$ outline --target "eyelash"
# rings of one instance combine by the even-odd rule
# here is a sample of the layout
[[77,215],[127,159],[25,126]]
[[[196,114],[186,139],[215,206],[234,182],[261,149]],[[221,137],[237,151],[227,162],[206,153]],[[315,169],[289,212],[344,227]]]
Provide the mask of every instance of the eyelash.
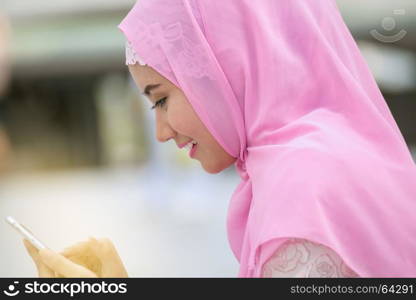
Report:
[[164,98],[163,98],[157,101],[154,106],[151,107],[152,110],[156,108],[158,106],[163,107],[163,106],[165,103],[167,99],[167,97],[166,97]]

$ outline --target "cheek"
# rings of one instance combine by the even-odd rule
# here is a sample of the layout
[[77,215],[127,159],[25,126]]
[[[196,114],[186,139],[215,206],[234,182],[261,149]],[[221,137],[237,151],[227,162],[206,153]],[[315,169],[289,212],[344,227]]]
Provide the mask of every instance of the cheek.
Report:
[[171,126],[177,131],[186,135],[192,136],[196,134],[200,131],[201,125],[199,119],[193,111],[194,110],[190,110],[188,106],[178,104],[176,105],[170,105],[168,108],[168,119]]

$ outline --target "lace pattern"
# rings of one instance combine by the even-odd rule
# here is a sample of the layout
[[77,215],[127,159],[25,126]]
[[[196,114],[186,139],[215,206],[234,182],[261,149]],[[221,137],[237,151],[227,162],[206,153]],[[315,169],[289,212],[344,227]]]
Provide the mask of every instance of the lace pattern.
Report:
[[145,58],[146,62],[138,56],[137,52],[133,49],[131,41],[126,42],[126,65],[133,65],[137,63],[154,67],[165,74],[169,74],[173,72],[171,63],[176,65],[175,72],[182,73],[187,76],[198,79],[206,77],[214,81],[213,71],[209,64],[208,55],[198,40],[193,36],[185,35],[184,26],[181,22],[176,20],[171,23],[164,24],[156,22],[157,23],[146,24],[138,20],[137,23],[136,36],[137,40],[135,42],[139,45],[146,45],[142,49],[140,55]]
[[130,42],[127,41],[126,44],[126,65],[132,65],[139,64],[145,66],[146,64],[143,60],[139,58],[139,57],[133,48]]
[[304,239],[293,238],[288,240],[284,244],[280,246],[272,256],[264,265],[260,277],[322,277],[328,278],[345,277],[359,277],[356,273],[347,266],[338,254],[331,249],[323,245],[311,242]]

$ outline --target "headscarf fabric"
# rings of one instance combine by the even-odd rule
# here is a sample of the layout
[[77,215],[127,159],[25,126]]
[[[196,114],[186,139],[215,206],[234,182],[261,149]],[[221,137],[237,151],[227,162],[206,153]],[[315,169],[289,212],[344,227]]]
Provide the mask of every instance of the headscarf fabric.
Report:
[[139,0],[119,26],[139,58],[182,90],[202,122],[227,153],[237,158],[235,166],[241,180],[233,194],[228,207],[227,230],[230,247],[240,263],[239,277],[257,277],[259,268],[271,254],[264,255],[261,250],[272,242],[276,247],[290,237],[302,238],[328,246],[338,253],[352,270],[362,277],[416,277],[416,167],[401,133],[368,67],[342,18],[334,0],[229,0],[225,1],[179,0]]

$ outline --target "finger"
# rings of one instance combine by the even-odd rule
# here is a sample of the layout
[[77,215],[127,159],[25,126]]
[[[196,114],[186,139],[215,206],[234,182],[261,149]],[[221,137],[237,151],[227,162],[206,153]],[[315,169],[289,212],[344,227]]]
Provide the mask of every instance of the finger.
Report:
[[24,239],[23,242],[25,247],[32,258],[36,266],[38,272],[38,276],[42,278],[53,278],[55,277],[55,273],[48,267],[44,264],[40,258],[38,249],[33,246],[27,239]]
[[58,277],[56,273],[46,265],[43,263],[41,263],[37,265],[38,273],[38,277],[43,278],[54,278]]
[[98,256],[102,263],[101,277],[128,277],[128,276],[122,261],[113,243],[108,238],[103,238],[98,240],[92,237],[88,240],[90,240],[91,246],[91,250]]
[[85,253],[89,248],[89,243],[87,242],[80,242],[72,246],[66,248],[61,252],[60,253],[64,256],[68,257],[69,256],[77,255],[80,253]]
[[23,239],[23,242],[26,249],[29,254],[35,263],[39,263],[38,262],[40,259],[38,253],[38,249],[33,246],[27,239]]
[[46,265],[50,268],[57,273],[62,275],[68,278],[84,278],[97,277],[97,275],[89,270],[79,265],[74,263],[70,260],[63,256],[48,249],[43,249],[39,251],[39,255],[45,265]]
[[82,278],[97,277],[97,275],[77,262],[72,261],[64,256],[54,252],[48,249],[46,249],[39,252],[41,258],[44,263],[54,271],[57,277],[78,278],[78,277]]
[[91,246],[89,240],[84,242],[80,242],[73,246],[66,248],[63,252],[59,253],[74,263],[86,268],[94,273],[100,278],[102,273],[101,270],[101,262],[99,258],[91,251]]
[[54,273],[55,278],[66,278],[64,276],[58,273],[53,271]]
[[110,259],[119,262],[120,260],[118,253],[114,245],[110,240],[106,238],[98,239],[98,240],[92,237],[89,238],[90,241],[91,249],[95,252],[98,257],[106,260]]

